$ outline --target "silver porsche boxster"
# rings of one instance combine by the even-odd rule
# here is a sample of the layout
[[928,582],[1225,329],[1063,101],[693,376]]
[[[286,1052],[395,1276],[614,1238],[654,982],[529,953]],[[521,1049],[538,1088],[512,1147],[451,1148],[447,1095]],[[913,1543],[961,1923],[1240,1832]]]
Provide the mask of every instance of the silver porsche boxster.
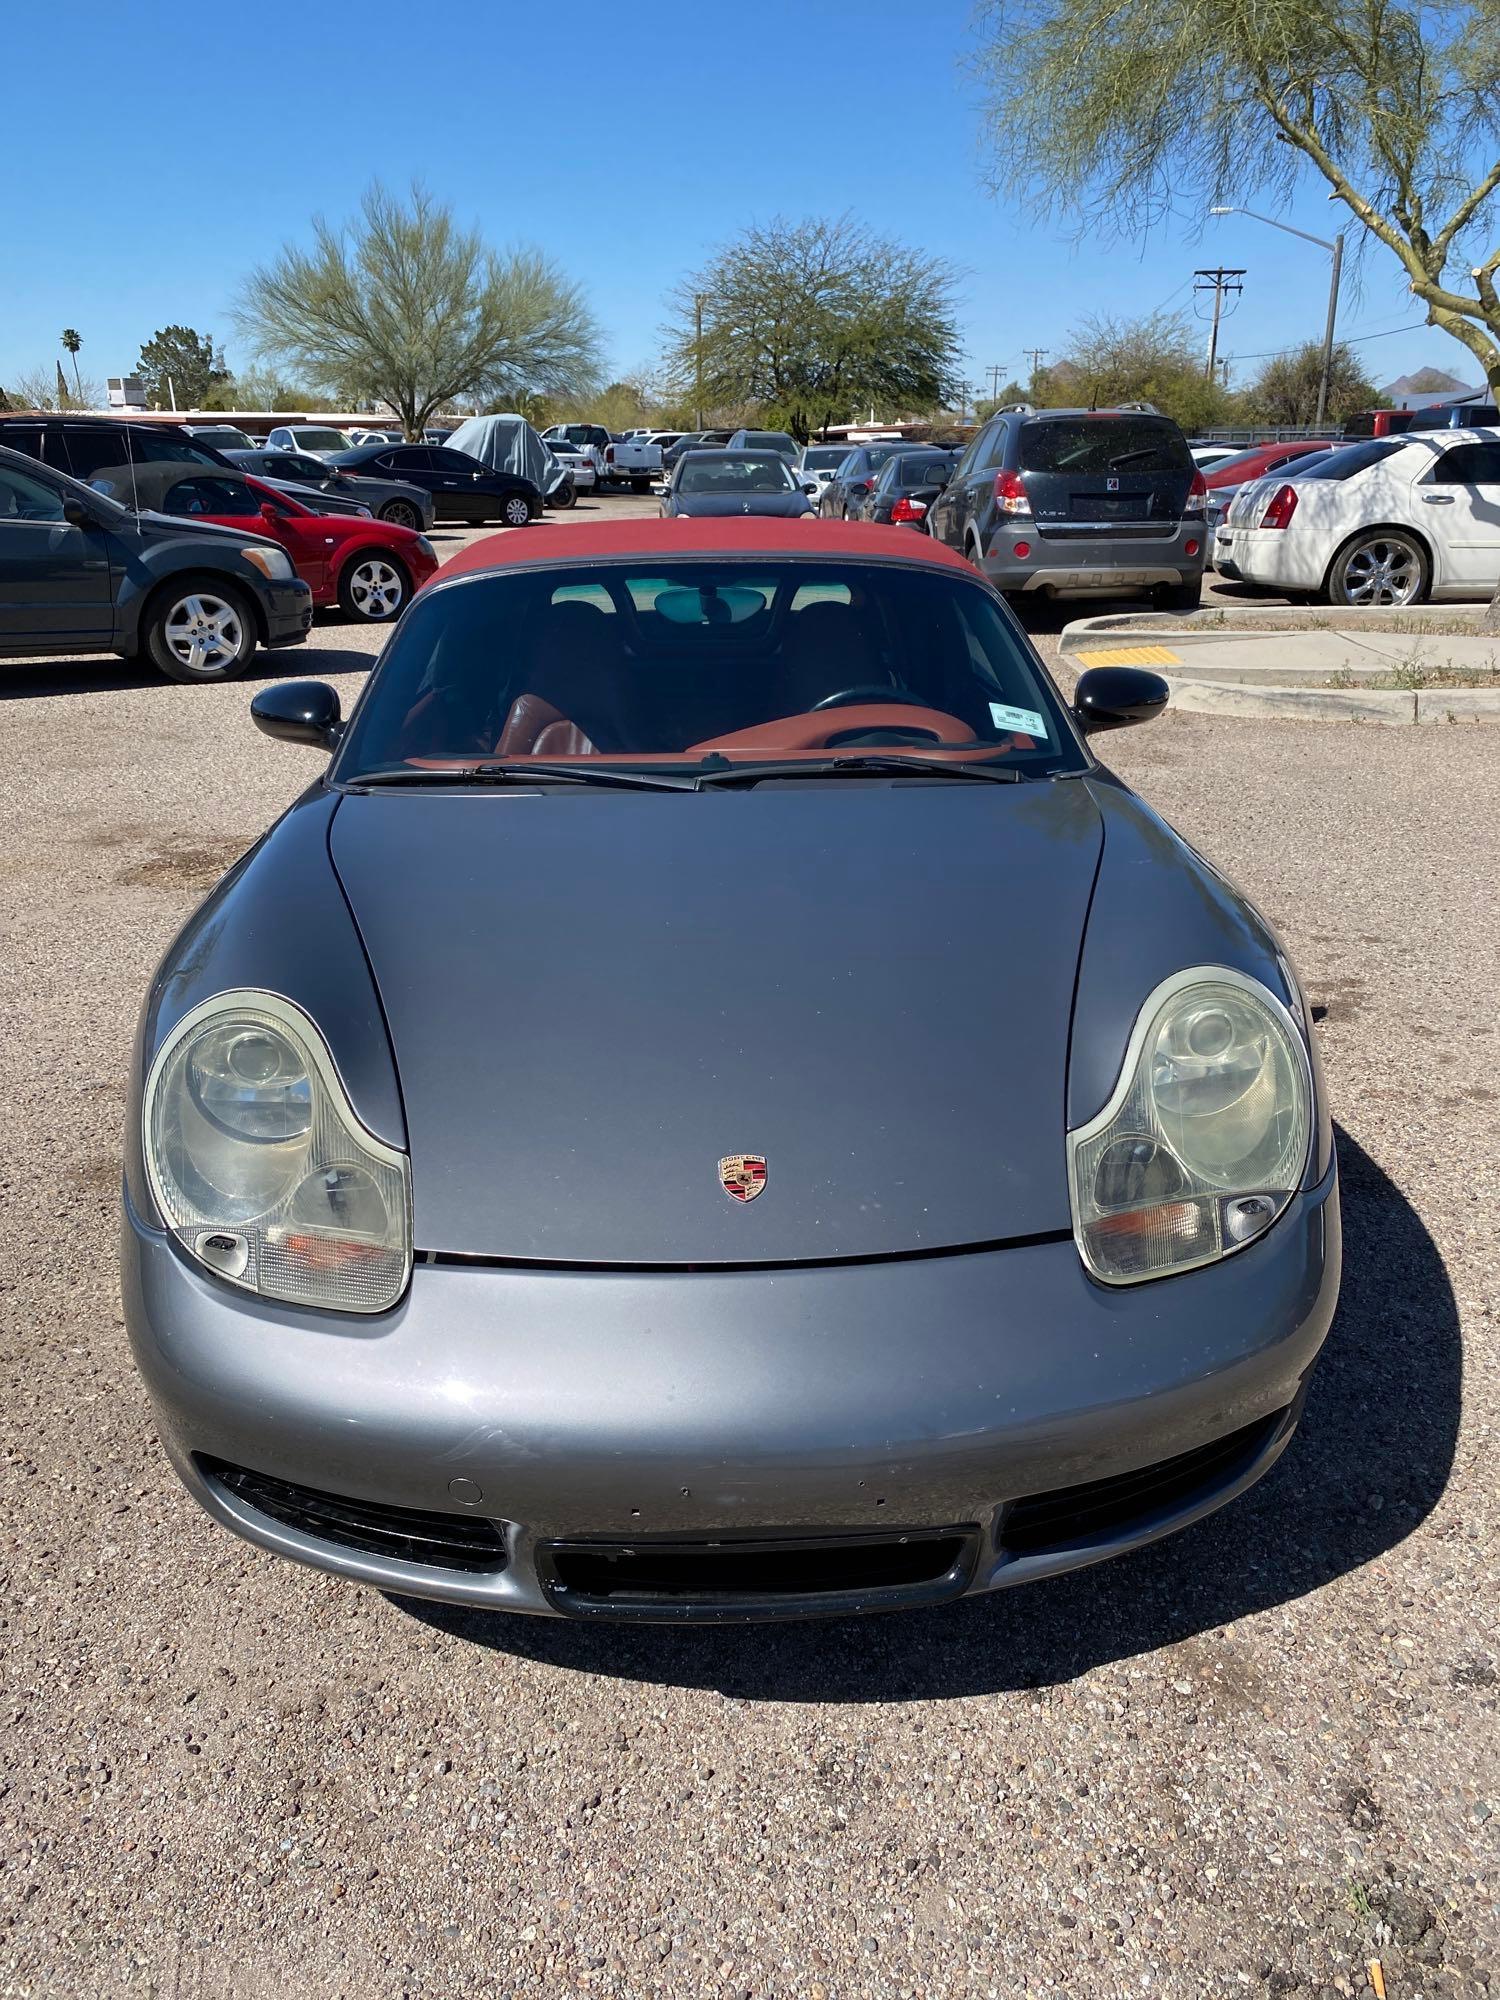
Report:
[[388,1589],[524,1613],[675,1621],[879,1611],[996,1589],[1122,1553],[1202,1517],[1255,1482],[1291,1440],[1337,1297],[1341,1244],[1331,1126],[1307,1012],[1284,949],[1254,908],[1091,754],[1090,737],[1159,713],[1166,684],[1128,667],[1086,672],[1066,704],[998,594],[956,554],[876,527],[714,519],[622,522],[476,544],[413,599],[348,718],[324,683],[272,682],[251,705],[266,733],[327,748],[328,768],[213,891],[166,954],[141,1014],[127,1143],[122,1279],[129,1331],[172,1464],[219,1523],[271,1551]]

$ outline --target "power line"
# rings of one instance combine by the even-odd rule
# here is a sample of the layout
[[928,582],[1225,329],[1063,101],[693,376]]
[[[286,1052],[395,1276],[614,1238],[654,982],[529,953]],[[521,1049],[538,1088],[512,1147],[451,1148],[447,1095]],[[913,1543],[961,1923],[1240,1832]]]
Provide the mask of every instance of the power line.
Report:
[[[1431,322],[1421,321],[1390,329],[1384,332],[1368,334],[1342,340],[1341,345],[1357,345],[1428,327]],[[1279,357],[1286,354],[1297,352],[1310,343],[1300,342],[1283,348],[1236,356],[1237,361]]]

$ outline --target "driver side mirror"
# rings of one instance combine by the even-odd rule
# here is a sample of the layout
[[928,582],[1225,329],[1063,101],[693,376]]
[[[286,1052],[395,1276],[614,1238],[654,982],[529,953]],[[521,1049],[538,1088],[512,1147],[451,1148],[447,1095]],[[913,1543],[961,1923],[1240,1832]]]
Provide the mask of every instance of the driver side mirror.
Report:
[[269,501],[262,501],[258,511],[261,518],[269,523],[276,523],[279,519],[279,512],[275,505]]
[[816,494],[818,489],[816,481],[804,481],[801,485],[801,489],[804,494],[811,496]]
[[1100,667],[1087,670],[1078,679],[1074,697],[1074,714],[1085,733],[1098,733],[1153,720],[1164,711],[1170,696],[1169,683],[1159,675],[1138,668],[1124,667]]
[[257,727],[269,737],[333,751],[344,732],[339,693],[326,683],[312,679],[273,683],[257,692],[251,703],[251,715]]
[[80,500],[73,495],[64,496],[62,504],[62,516],[67,523],[78,528],[87,528],[96,525],[96,518]]

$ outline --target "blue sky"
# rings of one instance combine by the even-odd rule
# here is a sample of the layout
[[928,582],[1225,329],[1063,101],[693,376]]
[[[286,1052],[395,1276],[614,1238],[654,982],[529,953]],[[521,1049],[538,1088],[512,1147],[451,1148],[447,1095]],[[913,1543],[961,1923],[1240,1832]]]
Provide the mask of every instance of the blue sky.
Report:
[[[1263,352],[1322,335],[1328,268],[1324,252],[1238,216],[1154,238],[1145,248],[1075,244],[984,191],[975,87],[960,65],[971,29],[970,0],[756,0],[580,0],[542,9],[464,0],[429,9],[387,0],[327,0],[312,11],[222,9],[170,0],[135,9],[76,0],[63,12],[10,12],[5,36],[9,73],[38,85],[5,93],[9,192],[0,214],[0,384],[20,369],[51,365],[65,324],[83,332],[83,371],[97,379],[128,370],[155,328],[176,320],[224,338],[232,364],[250,359],[233,332],[229,309],[245,270],[306,230],[309,215],[349,216],[372,175],[399,186],[417,175],[497,244],[536,242],[586,286],[617,373],[655,357],[667,292],[716,245],[753,219],[843,213],[957,263],[970,380],[1024,373],[1023,349],[1062,350],[1069,327],[1092,310],[1130,316],[1166,304],[1192,309],[1192,268],[1220,262],[1248,268],[1243,300],[1220,340],[1243,381]],[[1377,384],[1429,363],[1475,380],[1478,370],[1457,343],[1436,330],[1394,331],[1419,317],[1387,252],[1373,251],[1345,288],[1340,333],[1382,336],[1359,347]],[[1312,188],[1284,218],[1322,237],[1337,227],[1336,211]],[[606,106],[634,121],[634,130],[606,130]]]

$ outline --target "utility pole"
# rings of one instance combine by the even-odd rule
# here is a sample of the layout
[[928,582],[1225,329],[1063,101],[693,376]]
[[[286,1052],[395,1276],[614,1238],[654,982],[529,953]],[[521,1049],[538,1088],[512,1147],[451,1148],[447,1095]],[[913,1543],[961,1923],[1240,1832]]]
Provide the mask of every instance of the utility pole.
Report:
[[1029,355],[1031,362],[1031,372],[1028,386],[1034,388],[1036,379],[1040,369],[1041,360],[1051,351],[1038,348],[1033,348],[1020,351],[1025,355]]
[[1212,289],[1214,295],[1208,353],[1205,369],[1205,378],[1212,380],[1215,372],[1219,326],[1226,298],[1232,294],[1237,297],[1243,290],[1242,281],[1246,274],[1246,269],[1215,268],[1197,270],[1194,274],[1194,294]]
[[694,298],[695,312],[695,427],[701,432],[703,427],[702,345],[703,331],[703,296],[699,294]]
[[1334,340],[1338,303],[1344,242],[1343,232],[1339,232],[1333,241],[1331,279],[1321,366],[1315,425],[1321,429],[1325,421],[1331,381]]
[[1001,371],[1001,364],[991,364],[987,370],[990,380],[990,399],[992,403],[997,400],[998,390],[998,378]]

